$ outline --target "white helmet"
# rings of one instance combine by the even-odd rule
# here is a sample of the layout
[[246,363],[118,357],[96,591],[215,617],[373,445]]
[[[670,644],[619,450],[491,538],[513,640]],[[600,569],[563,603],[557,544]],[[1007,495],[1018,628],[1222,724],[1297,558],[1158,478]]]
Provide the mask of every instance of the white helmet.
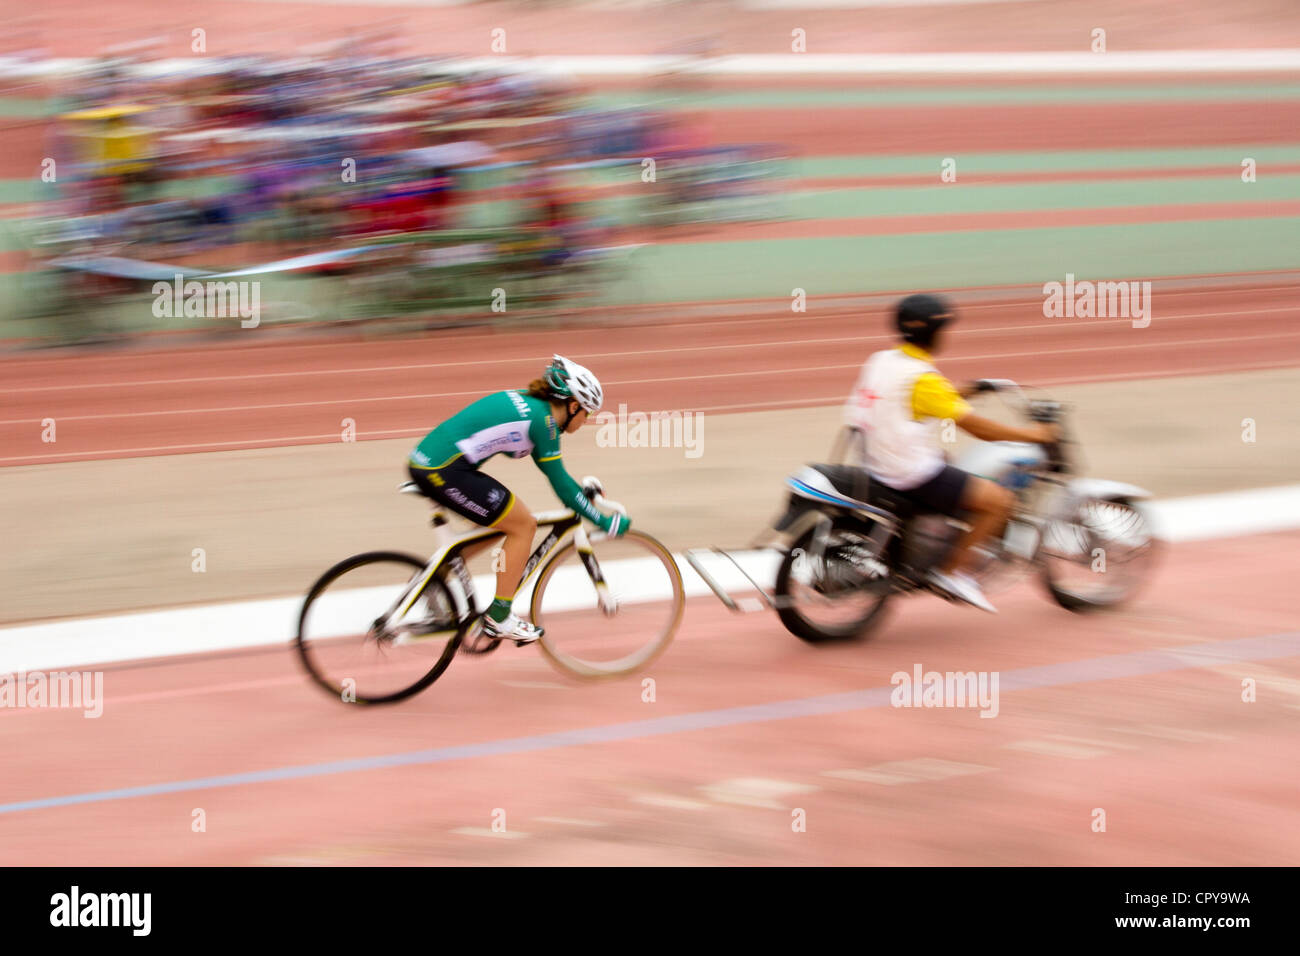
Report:
[[597,379],[588,369],[556,354],[545,374],[545,381],[553,393],[562,397],[575,399],[590,415],[596,413],[601,407],[603,400],[603,391]]

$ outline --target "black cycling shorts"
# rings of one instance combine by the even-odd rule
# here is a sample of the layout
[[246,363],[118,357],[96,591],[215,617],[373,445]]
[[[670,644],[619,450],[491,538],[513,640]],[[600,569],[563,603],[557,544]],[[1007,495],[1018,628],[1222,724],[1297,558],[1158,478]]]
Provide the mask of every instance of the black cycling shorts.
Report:
[[961,500],[966,486],[972,475],[951,465],[945,465],[939,473],[921,485],[907,490],[896,489],[900,494],[923,510],[950,516],[958,514],[961,510]]
[[408,463],[409,474],[423,494],[457,514],[479,525],[493,526],[514,504],[514,495],[494,477],[483,473],[467,462],[462,456],[440,468],[430,468]]

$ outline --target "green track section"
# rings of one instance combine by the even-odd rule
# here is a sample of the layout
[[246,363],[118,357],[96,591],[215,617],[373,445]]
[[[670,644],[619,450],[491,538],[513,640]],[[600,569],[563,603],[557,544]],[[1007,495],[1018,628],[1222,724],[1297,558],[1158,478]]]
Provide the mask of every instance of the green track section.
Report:
[[[892,107],[918,106],[1159,102],[1262,102],[1300,99],[1300,83],[1264,82],[1253,83],[1201,84],[1029,86],[1023,85],[950,85],[919,88],[796,89],[778,87],[754,89],[659,93],[653,90],[624,90],[588,95],[582,99],[587,106],[604,109],[650,107],[666,109],[762,109]],[[63,111],[60,100],[0,96],[0,118],[43,118]]]
[[[796,287],[813,296],[910,289],[1044,283],[1066,277],[1113,280],[1267,270],[1300,270],[1300,216],[1075,227],[1050,227],[843,237],[659,243],[639,248],[601,284],[603,302],[616,305],[763,298],[785,300]],[[803,221],[1156,206],[1296,202],[1300,188],[1300,131],[1289,131],[1296,143],[1164,149],[1075,149],[957,154],[955,184],[938,181],[944,154],[813,157],[784,160],[772,172],[785,181],[770,214]],[[879,106],[1158,102],[1242,102],[1245,109],[1267,110],[1267,103],[1300,100],[1300,83],[1261,82],[1206,85],[1044,87],[950,86],[921,89],[808,90],[804,89],[724,90],[675,96],[659,104],[671,109],[840,108]],[[259,276],[268,315],[301,309],[321,319],[338,318],[352,290],[338,277]],[[0,272],[0,338],[38,334],[40,303],[55,300],[48,275]],[[457,208],[462,228],[497,226],[518,220],[517,202],[465,202]],[[32,177],[0,180],[0,204],[40,203],[58,198],[59,188]],[[229,177],[206,176],[172,181],[164,199],[198,198],[228,193],[240,185]],[[889,184],[866,188],[799,189],[798,178],[934,177],[924,185]],[[628,224],[640,222],[642,196],[634,192],[602,199],[596,212],[607,221]],[[14,127],[58,109],[51,102],[0,98],[0,114]],[[1156,176],[1051,182],[1017,181],[1017,174],[1126,171],[1156,172]],[[125,302],[115,320],[121,330],[159,327],[145,300]],[[0,219],[0,253],[25,248],[29,223]],[[620,92],[594,98],[603,107],[647,104],[646,94]],[[1257,161],[1257,182],[1241,183],[1242,158]],[[970,185],[964,177],[997,173],[1009,181]],[[628,170],[589,172],[591,182],[615,181]],[[481,187],[496,181],[488,177],[471,184]],[[1175,171],[1196,169],[1196,175],[1176,176]],[[1159,284],[1154,311],[1159,318]]]
[[832,219],[860,217],[1046,210],[1072,208],[1111,208],[1135,206],[1177,206],[1186,204],[1300,200],[1300,174],[1267,176],[1247,185],[1230,170],[1222,177],[1187,179],[1033,183],[1013,185],[981,185],[961,187],[959,167],[957,183],[923,187],[839,189],[787,193],[788,214],[799,219]]
[[[606,304],[694,302],[713,299],[788,298],[795,287],[816,295],[1064,281],[1067,272],[1091,280],[1149,279],[1154,276],[1212,274],[1242,271],[1300,270],[1300,217],[1073,228],[1056,228],[807,239],[664,244],[639,248],[603,296]],[[320,319],[334,318],[347,293],[337,278],[263,277],[263,304],[289,301],[309,305]],[[45,279],[28,273],[0,274],[0,338],[37,334],[38,320],[18,318],[33,301],[46,294]],[[121,328],[156,327],[145,296],[133,313],[120,319]],[[484,309],[490,301],[491,289],[483,287]],[[1159,282],[1153,290],[1159,311]],[[195,324],[175,319],[175,326]]]
[[714,243],[666,244],[643,248],[634,256],[635,276],[618,291],[628,301],[670,302],[715,298],[789,297],[793,288],[802,288],[811,295],[942,287],[961,287],[1063,281],[1067,272],[1083,278],[1116,280],[1166,275],[1188,275],[1300,268],[1300,217],[1083,227]]
[[35,174],[29,178],[17,179],[0,179],[0,204],[9,203],[29,203],[51,201],[60,198],[57,184],[42,182]]
[[11,118],[29,119],[50,117],[62,111],[62,101],[57,99],[38,98],[0,97],[0,117]]
[[[959,153],[956,157],[958,182],[963,173],[996,173],[1084,171],[1135,169],[1174,169],[1223,166],[1226,173],[1239,176],[1242,158],[1249,157],[1256,160],[1259,176],[1265,176],[1269,165],[1300,165],[1300,144],[1286,145],[1214,147],[1159,149],[1118,149]],[[949,154],[932,153],[885,156],[856,156],[810,157],[789,160],[791,175],[808,178],[934,174],[937,178],[942,160]]]
[[1006,86],[951,86],[918,88],[801,89],[775,88],[687,92],[659,95],[638,90],[593,94],[587,101],[599,108],[614,109],[644,106],[666,109],[778,109],[982,105],[1172,102],[1263,102],[1300,99],[1300,83],[1235,83],[1208,85],[1178,85]]
[[[1271,189],[1276,179],[1269,166],[1300,166],[1300,142],[1295,145],[1138,150],[1084,150],[1002,153],[961,153],[956,158],[957,182],[942,187],[951,192],[964,175],[992,173],[1186,169],[1219,166],[1223,168],[1223,183],[1240,184],[1241,160],[1247,156],[1256,160],[1259,186]],[[783,162],[783,169],[791,178],[816,178],[933,175],[937,181],[944,156],[937,154],[911,154],[898,156],[854,156],[794,158]],[[0,203],[32,202],[57,198],[56,186],[32,178],[0,179]],[[166,198],[194,198],[217,195],[235,186],[227,177],[196,177],[166,183]],[[494,210],[468,212],[468,226],[497,225],[503,217]],[[1207,184],[1220,181],[1215,176],[1169,183],[1176,192],[1184,184]],[[615,180],[616,174],[605,172],[598,174],[603,181]],[[1143,179],[1141,188],[1148,188],[1158,180]]]

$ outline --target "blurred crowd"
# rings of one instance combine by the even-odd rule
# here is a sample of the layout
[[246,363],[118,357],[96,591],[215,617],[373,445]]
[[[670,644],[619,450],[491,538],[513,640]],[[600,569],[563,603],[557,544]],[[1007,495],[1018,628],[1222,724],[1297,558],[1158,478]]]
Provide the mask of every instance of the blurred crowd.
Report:
[[[669,203],[697,202],[724,191],[725,177],[690,175],[731,161],[734,150],[717,150],[691,121],[647,109],[591,109],[572,85],[523,73],[480,74],[444,71],[437,61],[340,56],[282,60],[257,58],[202,63],[204,68],[175,74],[156,65],[108,61],[68,85],[54,132],[61,220],[77,220],[80,240],[93,234],[100,249],[131,247],[135,254],[182,256],[251,244],[224,257],[232,260],[300,252],[344,239],[384,233],[438,231],[477,225],[528,227],[554,234],[565,243],[635,224],[608,213],[611,185],[642,187],[641,157],[655,157],[671,185],[646,191]],[[590,171],[625,165],[621,185]],[[486,201],[498,208],[467,208]]]
[[51,78],[46,100],[54,105],[42,152],[55,161],[27,242],[45,314],[84,310],[86,303],[138,292],[140,283],[169,277],[180,267],[208,274],[359,275],[370,279],[348,291],[374,299],[365,315],[456,307],[469,303],[465,277],[527,283],[539,302],[565,291],[586,295],[604,274],[596,266],[642,244],[666,226],[766,216],[739,200],[772,190],[774,149],[713,142],[696,112],[644,106],[640,95],[597,97],[574,82],[517,70],[473,71],[454,61],[375,54],[356,43],[297,57],[195,58],[181,62],[112,55]]

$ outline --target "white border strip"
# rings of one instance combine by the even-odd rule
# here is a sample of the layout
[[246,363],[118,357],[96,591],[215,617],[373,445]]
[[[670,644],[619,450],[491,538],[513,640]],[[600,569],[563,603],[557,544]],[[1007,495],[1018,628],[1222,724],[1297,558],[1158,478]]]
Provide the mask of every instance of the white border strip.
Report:
[[[650,76],[673,70],[710,75],[878,75],[1076,74],[1273,72],[1300,71],[1300,48],[1090,52],[1084,51],[1052,51],[973,53],[838,54],[743,54],[703,58],[681,55],[601,55],[517,57],[508,55],[449,59],[436,66],[447,73],[520,72],[558,76]],[[70,75],[92,69],[103,60],[92,58],[70,58],[35,61],[0,56],[0,75]],[[141,62],[130,69],[139,76],[196,75],[220,71],[237,61],[213,57],[196,57]]]
[[[0,674],[24,671],[53,670],[138,659],[182,655],[287,643],[295,632],[301,595],[274,599],[177,608],[104,617],[61,620],[0,629]],[[1295,485],[1172,499],[1150,505],[1157,534],[1168,542],[1192,541],[1300,528],[1300,486]],[[573,574],[557,573],[547,608],[559,609],[570,599],[575,607],[592,596],[584,577],[573,567]],[[765,585],[773,579],[777,565],[775,551],[737,552],[745,570]],[[710,571],[724,587],[741,594],[750,587],[739,572],[720,559]],[[709,594],[705,584],[679,556],[687,597]],[[492,595],[493,577],[486,574],[475,579],[481,603]],[[622,594],[624,600],[653,600],[655,594]]]

